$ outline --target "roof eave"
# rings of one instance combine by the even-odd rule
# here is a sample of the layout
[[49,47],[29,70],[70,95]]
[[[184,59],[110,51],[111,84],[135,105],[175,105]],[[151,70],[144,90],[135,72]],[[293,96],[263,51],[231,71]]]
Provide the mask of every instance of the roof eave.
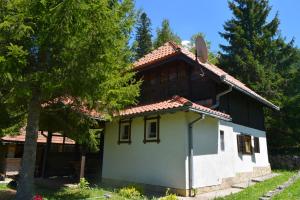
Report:
[[122,115],[118,115],[114,117],[126,118],[143,117],[143,116],[159,114],[171,113],[179,111],[185,111],[188,109],[184,106],[180,106],[178,107],[172,108],[160,110],[150,111],[145,112],[141,113],[134,114]]
[[221,80],[225,83],[229,85],[243,93],[253,98],[254,98],[260,102],[271,108],[277,110],[275,111],[280,111],[280,107],[279,107],[264,99],[258,97],[241,88],[241,87],[236,86],[238,85],[233,84],[229,81],[225,79],[223,80]]
[[215,113],[205,112],[205,111],[192,108],[189,108],[190,111],[203,114],[213,117],[226,121],[231,121],[232,119],[231,117],[227,118],[219,115],[213,114]]
[[189,106],[181,106],[179,107],[173,108],[161,110],[145,112],[136,114],[124,115],[123,116],[121,115],[115,117],[126,118],[141,117],[149,115],[161,114],[177,112],[178,111],[190,111],[207,115],[213,117],[223,120],[227,121],[231,121],[232,120],[231,118],[227,118],[216,114],[212,113],[197,109],[193,108]]

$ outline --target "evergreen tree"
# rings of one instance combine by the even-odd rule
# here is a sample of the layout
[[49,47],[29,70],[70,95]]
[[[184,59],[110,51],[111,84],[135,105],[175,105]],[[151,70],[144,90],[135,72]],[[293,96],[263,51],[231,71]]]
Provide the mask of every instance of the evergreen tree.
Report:
[[224,28],[225,32],[219,34],[228,41],[229,45],[220,45],[222,50],[219,62],[221,67],[244,82],[264,96],[274,99],[279,97],[282,92],[282,85],[286,77],[281,76],[289,72],[289,68],[295,60],[295,50],[293,46],[293,41],[286,43],[282,37],[278,33],[279,20],[277,15],[269,21],[267,19],[269,15],[271,8],[268,3],[268,0],[233,0],[229,2],[229,8],[232,10],[234,17],[225,23]]
[[142,57],[146,54],[150,52],[152,49],[152,41],[151,36],[152,38],[151,29],[151,22],[146,13],[144,11],[140,16],[137,23],[136,32],[135,48],[136,56],[135,54],[136,59],[138,59]]
[[175,34],[172,30],[170,26],[169,20],[165,19],[162,22],[162,27],[157,29],[157,36],[154,42],[154,48],[157,48],[161,46],[165,43],[169,41],[172,41],[178,44],[181,44],[181,40],[180,37]]
[[299,125],[294,121],[300,118],[294,112],[298,110],[299,102],[299,92],[297,95],[297,76],[295,64],[297,61],[297,49],[293,46],[293,41],[287,42],[279,33],[278,27],[280,22],[277,13],[275,17],[268,21],[271,9],[268,0],[233,0],[229,2],[229,8],[232,10],[234,17],[225,23],[224,27],[225,32],[219,34],[228,41],[229,45],[219,45],[223,51],[219,60],[220,66],[262,95],[281,107],[281,112],[273,112],[267,109],[266,122],[266,127],[268,139],[270,146],[270,150],[281,146],[296,145],[298,140],[292,138],[299,137]]
[[[80,106],[84,104],[87,108],[94,109],[102,113],[110,113],[134,102],[139,90],[139,85],[133,79],[134,75],[130,70],[129,59],[130,51],[127,45],[134,20],[134,6],[132,0],[116,1],[108,0],[76,1],[68,0],[64,1],[46,0],[41,1],[25,0],[0,0],[1,11],[0,16],[0,78],[6,82],[0,82],[0,105],[7,111],[7,115],[12,117],[18,114],[25,117],[26,129],[26,136],[16,200],[31,200],[33,193],[33,181],[36,155],[37,135],[43,114],[45,105],[60,97],[70,97],[74,99],[74,104]],[[69,116],[69,121],[76,121],[77,125],[86,130],[86,126],[80,124],[83,117]],[[0,122],[0,126],[7,127],[12,120],[7,123]]]

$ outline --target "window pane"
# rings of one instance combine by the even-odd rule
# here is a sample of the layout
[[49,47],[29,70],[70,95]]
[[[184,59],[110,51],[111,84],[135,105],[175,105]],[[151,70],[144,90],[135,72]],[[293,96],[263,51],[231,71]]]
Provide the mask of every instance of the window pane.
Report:
[[149,130],[148,135],[149,138],[156,138],[157,124],[156,122],[150,122]]
[[124,140],[128,140],[129,138],[129,125],[127,124],[124,125],[124,123],[121,128],[122,128],[121,133],[121,139]]
[[260,138],[256,137],[254,139],[254,149],[255,153],[260,153],[259,139]]
[[221,150],[224,151],[225,149],[225,144],[224,141],[225,143],[224,138],[224,131],[220,131],[220,140]]
[[252,152],[251,147],[251,136],[244,136],[245,144],[244,142],[245,146],[245,153],[251,153]]

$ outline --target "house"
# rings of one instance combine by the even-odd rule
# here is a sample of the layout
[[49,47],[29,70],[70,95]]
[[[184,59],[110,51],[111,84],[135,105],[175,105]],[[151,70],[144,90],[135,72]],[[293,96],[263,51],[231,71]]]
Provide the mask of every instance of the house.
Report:
[[211,63],[202,63],[188,50],[171,42],[162,45],[134,63],[137,79],[143,79],[141,94],[138,105],[122,110],[111,122],[107,122],[105,126],[104,155],[102,177],[103,183],[119,184],[137,183],[151,189],[160,190],[168,188],[181,195],[192,195],[192,191],[204,192],[228,187],[236,183],[267,174],[271,172],[268,156],[266,134],[264,124],[264,107],[279,110],[279,108],[249,88],[241,82]]
[[[51,147],[46,155],[48,132],[39,131],[37,141],[37,152],[36,159],[35,176],[40,176],[45,175],[43,171],[47,167],[47,172],[49,176],[54,175],[68,175],[66,169],[67,162],[66,161],[70,160],[59,155],[74,155],[75,149],[75,141],[62,135],[58,133],[52,134],[51,139]],[[18,135],[10,136],[8,135],[0,138],[0,173],[6,176],[13,176],[18,174],[21,167],[21,162],[22,158],[25,139],[25,131],[22,127]],[[57,161],[59,161],[60,165],[57,165]],[[47,163],[45,159],[43,159],[47,157]],[[75,156],[68,156],[73,157]]]

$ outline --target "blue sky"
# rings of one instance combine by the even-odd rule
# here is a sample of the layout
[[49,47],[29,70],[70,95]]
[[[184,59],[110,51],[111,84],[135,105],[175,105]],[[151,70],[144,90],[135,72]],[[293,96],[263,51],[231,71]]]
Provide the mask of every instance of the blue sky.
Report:
[[[227,4],[227,0],[136,0],[136,9],[143,9],[151,19],[153,35],[155,36],[156,28],[160,26],[162,20],[166,18],[170,20],[171,26],[174,32],[180,36],[182,40],[188,40],[195,33],[202,32],[206,35],[206,39],[211,42],[211,49],[214,53],[219,50],[219,44],[225,44],[226,42],[219,36],[218,32],[223,30],[223,25],[226,20],[230,19],[232,15]],[[280,26],[281,34],[289,40],[294,37],[296,46],[300,47],[300,0],[270,0],[270,4],[272,7],[271,17],[273,17],[278,10],[279,14],[279,18],[281,22]]]

